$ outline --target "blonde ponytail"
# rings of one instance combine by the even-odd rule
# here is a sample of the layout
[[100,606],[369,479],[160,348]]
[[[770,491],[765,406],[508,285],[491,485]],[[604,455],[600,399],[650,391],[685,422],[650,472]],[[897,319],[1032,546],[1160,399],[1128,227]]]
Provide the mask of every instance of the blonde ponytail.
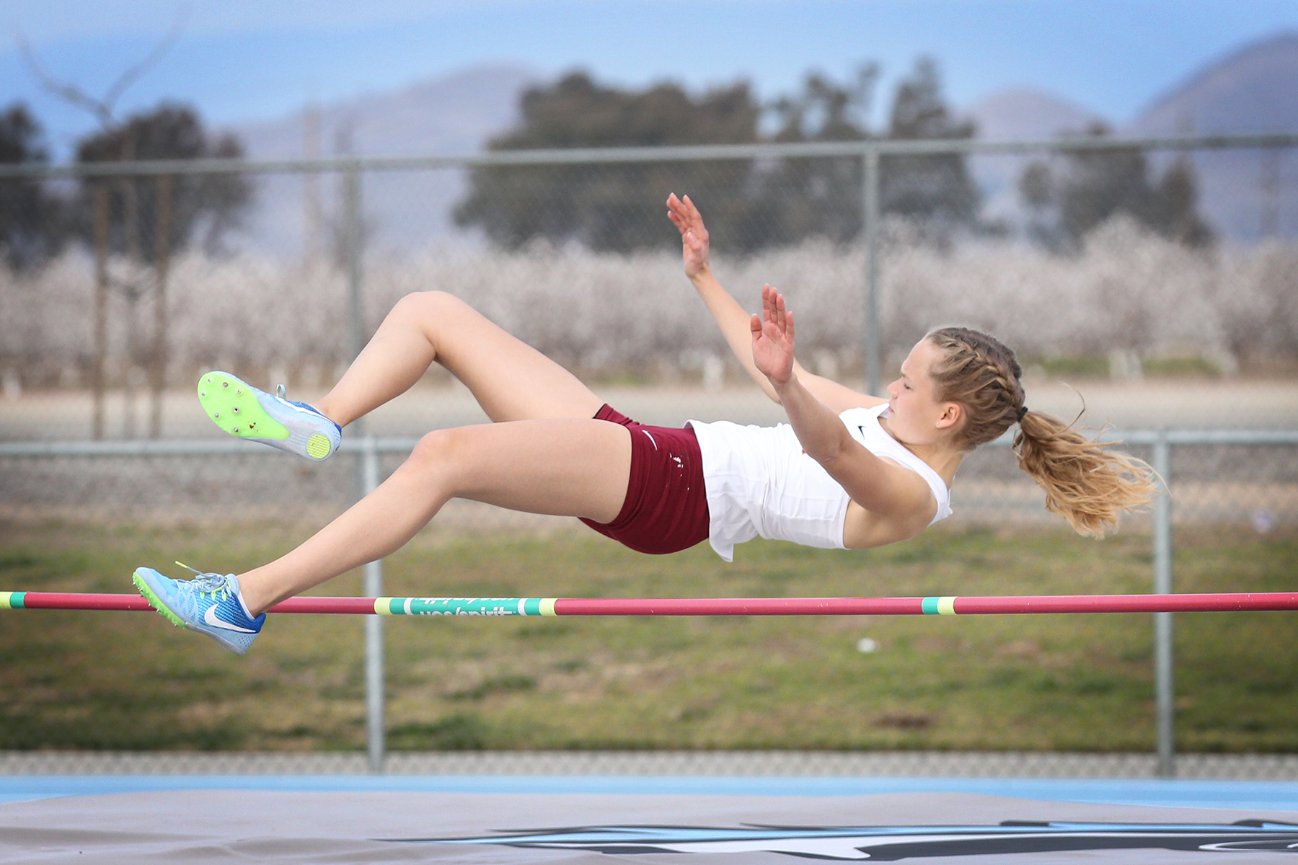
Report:
[[1049,511],[1063,516],[1078,534],[1098,539],[1117,527],[1120,513],[1146,506],[1157,492],[1156,474],[1148,464],[1128,454],[1112,450],[1113,443],[1088,439],[1067,424],[1047,414],[1028,410],[1024,415],[1011,445],[1020,466],[1046,493],[1045,507]]
[[1046,492],[1046,510],[1063,516],[1079,534],[1098,538],[1117,526],[1120,513],[1147,505],[1157,492],[1156,474],[1148,464],[1132,456],[1111,450],[1112,443],[1089,440],[1060,419],[1025,408],[1020,366],[1011,350],[989,335],[971,329],[954,327],[934,330],[927,336],[944,354],[929,372],[936,385],[938,401],[953,401],[963,406],[967,417],[958,434],[957,445],[969,450],[997,438],[1016,423],[1020,426],[1012,445],[1020,466]]

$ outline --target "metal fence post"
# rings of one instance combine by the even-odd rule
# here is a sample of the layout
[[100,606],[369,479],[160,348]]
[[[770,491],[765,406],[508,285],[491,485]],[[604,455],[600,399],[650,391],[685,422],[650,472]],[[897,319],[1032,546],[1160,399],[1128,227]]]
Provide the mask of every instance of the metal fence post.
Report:
[[[367,747],[370,770],[375,773],[383,772],[386,751],[384,674],[385,670],[382,617],[370,616],[365,621]],[[379,484],[379,460],[376,438],[372,435],[366,435],[362,443],[364,449],[361,458],[361,484],[367,493]],[[369,597],[382,596],[382,560],[365,564],[363,582],[365,595]]]
[[875,147],[869,147],[864,151],[863,192],[863,229],[866,251],[866,320],[865,325],[867,394],[880,395],[880,374],[881,370],[878,283],[879,185],[879,150]]
[[[361,163],[353,160],[346,167],[343,177],[344,188],[345,254],[350,313],[349,320],[349,356],[356,357],[363,348],[365,336],[363,296],[361,185]],[[385,753],[383,623],[381,617],[367,617],[365,624],[366,729],[369,766],[371,771],[377,773],[383,770]],[[364,497],[379,484],[378,452],[374,438],[365,432],[363,418],[351,424],[352,432],[360,437],[362,451],[359,459],[356,485],[358,498]],[[382,562],[377,561],[366,564],[363,571],[363,592],[370,597],[382,596]]]
[[[1157,758],[1157,773],[1160,778],[1171,778],[1175,776],[1174,715],[1175,709],[1173,639],[1173,622],[1171,613],[1155,613],[1154,617]],[[1154,590],[1156,594],[1169,594],[1173,591],[1170,480],[1170,444],[1165,430],[1160,430],[1156,436],[1153,447],[1153,467],[1162,479],[1163,485],[1156,501],[1154,519]]]

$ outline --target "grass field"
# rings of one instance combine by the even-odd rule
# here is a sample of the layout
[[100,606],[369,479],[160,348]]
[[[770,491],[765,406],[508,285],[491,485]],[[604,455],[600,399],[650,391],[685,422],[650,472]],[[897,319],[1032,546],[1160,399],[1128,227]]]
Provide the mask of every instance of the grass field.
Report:
[[[385,622],[388,745],[391,750],[524,749],[917,749],[1148,751],[1154,748],[1151,617],[1147,615],[802,618],[396,619]],[[365,748],[362,617],[276,616],[247,658],[235,658],[204,638],[176,631],[153,613],[12,612],[0,614],[0,749],[341,751]],[[736,564],[722,564],[705,546],[671,557],[639,556],[583,530],[534,535],[424,536],[386,562],[384,594],[464,596],[739,596],[1132,593],[1151,590],[1150,539],[1139,532],[1094,543],[1057,531],[1009,532],[936,530],[920,541],[854,555],[757,542],[741,546]],[[1202,613],[1176,616],[1177,750],[1188,752],[1298,752],[1295,621],[1292,613]],[[277,554],[302,535],[300,526],[231,523],[214,528],[0,521],[0,590],[130,591],[129,574],[140,563],[161,567],[175,559],[238,570]],[[1220,531],[1178,532],[1175,575],[1177,591],[1293,591],[1298,537]],[[324,594],[359,594],[359,576],[348,575],[323,588]],[[859,651],[866,637],[877,649]]]

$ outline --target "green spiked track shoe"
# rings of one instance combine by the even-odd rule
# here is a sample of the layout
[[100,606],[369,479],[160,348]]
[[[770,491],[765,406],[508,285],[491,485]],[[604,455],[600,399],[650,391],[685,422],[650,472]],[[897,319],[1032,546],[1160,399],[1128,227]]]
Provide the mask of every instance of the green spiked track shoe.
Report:
[[245,654],[260,631],[266,619],[266,613],[251,617],[242,597],[236,576],[195,572],[198,578],[191,580],[177,580],[169,578],[152,568],[140,567],[133,573],[133,582],[145,599],[161,614],[175,625],[204,634],[237,654]]
[[336,451],[341,442],[341,430],[339,426],[308,404],[286,400],[281,387],[279,395],[272,395],[249,385],[230,373],[214,371],[201,375],[197,390],[200,403],[211,420],[224,431],[233,436],[262,443],[318,461],[326,459]]

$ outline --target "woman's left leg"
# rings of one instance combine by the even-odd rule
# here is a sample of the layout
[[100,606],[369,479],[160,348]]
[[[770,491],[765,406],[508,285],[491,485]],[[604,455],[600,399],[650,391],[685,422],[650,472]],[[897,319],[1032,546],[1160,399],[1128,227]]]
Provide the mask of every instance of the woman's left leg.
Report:
[[464,301],[440,290],[410,293],[395,304],[363,350],[337,384],[314,405],[342,427],[409,389],[436,362],[467,387],[491,421],[504,421],[554,417],[591,418],[604,402],[570,371],[495,324]]
[[524,512],[582,517],[605,523],[616,518],[626,497],[631,457],[630,432],[623,426],[598,420],[547,419],[507,422],[435,431],[425,435],[408,459],[385,482],[305,542],[277,560],[238,576],[243,598],[253,616],[276,603],[367,562],[376,560],[404,546],[452,498],[470,499]]

